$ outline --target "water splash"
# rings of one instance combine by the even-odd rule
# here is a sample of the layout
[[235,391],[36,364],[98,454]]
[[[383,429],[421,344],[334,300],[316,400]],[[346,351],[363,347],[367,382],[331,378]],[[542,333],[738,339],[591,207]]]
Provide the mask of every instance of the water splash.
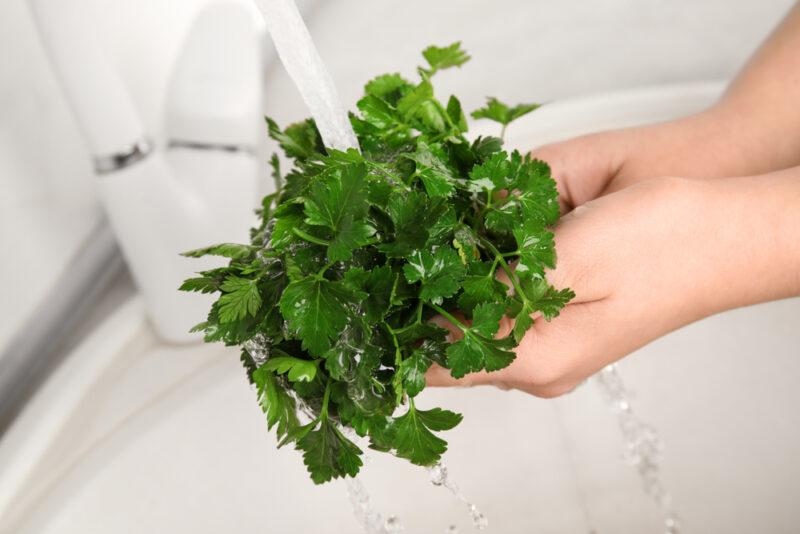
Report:
[[[488,520],[484,514],[480,511],[476,505],[469,501],[460,489],[450,478],[448,470],[444,463],[440,462],[428,468],[428,473],[432,484],[436,486],[446,488],[455,498],[466,506],[474,527],[479,530],[485,530],[488,526]],[[449,529],[455,529],[455,526],[450,525]],[[457,530],[448,530],[448,532],[457,532]]]
[[[346,478],[347,490],[354,515],[361,524],[366,534],[398,534],[404,530],[403,524],[399,517],[391,515],[384,520],[382,515],[374,508],[369,494],[360,477]],[[367,440],[359,435],[350,428],[342,426],[341,430],[344,435],[363,450],[367,448]],[[364,453],[362,457],[365,465],[370,464],[372,460],[368,453]]]
[[267,27],[282,63],[291,77],[315,120],[326,147],[344,150],[351,148],[359,148],[358,142],[332,80],[313,42],[294,1],[290,0],[256,0],[256,4],[262,13]]
[[395,516],[389,516],[384,523],[384,528],[387,534],[396,534],[402,532],[404,528],[399,518]]
[[618,372],[616,365],[612,364],[605,368],[595,376],[595,380],[605,398],[617,416],[619,425],[625,444],[625,460],[636,468],[642,483],[643,491],[661,508],[664,515],[664,534],[680,534],[680,521],[673,507],[671,495],[665,488],[661,480],[660,471],[661,452],[663,451],[663,444],[654,428],[644,422],[633,412],[630,401],[631,395]]
[[257,333],[250,339],[244,342],[243,346],[247,351],[256,366],[261,366],[269,359],[270,353],[270,349],[271,344],[269,338],[262,333]]
[[[391,516],[385,521],[380,513],[376,511],[371,501],[369,493],[366,489],[359,477],[346,479],[348,494],[354,515],[361,524],[366,534],[393,534],[402,531],[402,525],[395,516]],[[389,530],[390,526],[400,530]]]

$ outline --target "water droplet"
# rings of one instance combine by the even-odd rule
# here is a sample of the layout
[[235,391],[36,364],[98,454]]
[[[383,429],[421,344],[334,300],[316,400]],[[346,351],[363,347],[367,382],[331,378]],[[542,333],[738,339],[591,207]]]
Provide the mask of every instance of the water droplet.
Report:
[[632,396],[626,387],[614,364],[608,366],[596,375],[596,383],[600,386],[601,392],[617,415],[618,423],[625,444],[624,459],[638,471],[644,493],[652,498],[655,503],[660,506],[665,515],[664,532],[668,534],[679,534],[680,526],[672,508],[670,493],[664,488],[660,475],[660,458],[663,446],[656,431],[637,416],[631,406],[630,400]]
[[680,523],[678,519],[673,515],[671,515],[665,519],[665,534],[680,534]]
[[455,526],[457,525],[451,525],[447,527],[445,531],[445,534],[458,534],[458,528]]
[[261,366],[269,359],[272,340],[260,332],[244,343],[243,346],[247,351],[256,365]]
[[384,525],[385,529],[388,534],[395,534],[403,531],[404,529],[402,524],[399,518],[395,516],[389,516],[386,520]]
[[473,522],[473,526],[477,529],[482,530],[488,528],[488,520],[482,512],[478,510],[476,506],[473,503],[470,507],[470,514],[472,518]]
[[440,486],[444,485],[447,481],[448,475],[447,467],[441,463],[437,463],[428,469],[429,474],[431,483],[436,486]]

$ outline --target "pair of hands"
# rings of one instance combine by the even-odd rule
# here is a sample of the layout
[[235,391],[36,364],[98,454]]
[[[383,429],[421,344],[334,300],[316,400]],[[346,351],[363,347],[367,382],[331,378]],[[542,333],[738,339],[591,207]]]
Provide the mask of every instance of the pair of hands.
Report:
[[[550,164],[560,192],[563,216],[555,231],[559,267],[547,275],[556,288],[571,287],[577,296],[552,323],[538,319],[517,348],[517,358],[509,368],[493,373],[476,373],[455,381],[445,369],[434,366],[426,377],[430,386],[491,384],[503,388],[519,389],[541,397],[552,397],[567,393],[595,372],[651,341],[679,327],[725,309],[783,296],[795,289],[793,280],[764,287],[750,283],[753,276],[771,276],[769,264],[777,258],[751,261],[756,256],[783,254],[781,250],[762,250],[771,229],[788,221],[755,215],[750,207],[770,201],[772,193],[756,178],[743,178],[786,165],[771,161],[769,154],[753,154],[756,146],[747,139],[747,128],[733,128],[737,114],[720,104],[704,113],[669,123],[596,134],[542,147],[532,154]],[[508,319],[497,335],[506,336],[514,324]]]

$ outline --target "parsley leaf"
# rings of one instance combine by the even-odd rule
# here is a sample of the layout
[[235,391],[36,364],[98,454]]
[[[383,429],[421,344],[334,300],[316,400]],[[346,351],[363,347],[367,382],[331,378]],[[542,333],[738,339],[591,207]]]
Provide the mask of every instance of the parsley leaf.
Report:
[[458,290],[465,273],[465,268],[458,255],[454,250],[439,248],[432,253],[426,250],[416,250],[408,258],[407,262],[403,267],[403,271],[409,283],[421,282],[420,298],[440,305],[442,300],[455,294]]
[[410,397],[414,397],[424,389],[425,385],[425,373],[433,362],[427,356],[424,350],[418,349],[413,352],[411,356],[402,362],[400,368],[400,375],[402,379],[405,391]]
[[575,293],[569,289],[564,289],[558,290],[541,278],[535,278],[530,280],[523,280],[521,284],[527,300],[533,303],[533,307],[534,311],[540,311],[546,320],[550,320],[558,316],[562,308],[571,300],[575,297]]
[[183,256],[197,258],[208,255],[225,257],[236,260],[241,260],[253,255],[257,249],[255,246],[229,243],[220,244],[185,252],[181,254]]
[[280,439],[299,425],[295,410],[295,403],[293,399],[277,381],[273,373],[269,371],[262,366],[252,373],[252,379],[257,388],[258,396],[258,401],[267,418],[268,428],[271,429],[277,425],[277,434]]
[[441,456],[447,449],[447,445],[445,441],[435,435],[432,431],[443,431],[452,429],[462,421],[462,415],[437,408],[425,411],[416,409],[413,404],[405,414],[395,419],[394,428],[395,435],[393,440],[397,456],[407,459],[417,465],[429,466],[440,460]]
[[292,124],[284,130],[280,129],[275,121],[268,117],[265,118],[267,123],[269,136],[279,142],[280,146],[286,153],[290,157],[301,160],[314,158],[321,154],[323,150],[322,139],[312,118],[300,123]]
[[516,272],[520,277],[543,276],[546,268],[554,268],[556,261],[553,233],[542,229],[538,225],[528,222],[522,226],[515,227],[512,231],[516,241],[519,253],[519,257]]
[[513,337],[518,344],[525,334],[533,324],[532,314],[539,312],[548,321],[559,315],[560,311],[575,295],[573,291],[569,289],[558,290],[546,282],[544,278],[534,277],[521,278],[519,286],[523,293],[515,295],[515,300],[512,305],[512,311],[517,310],[511,315],[515,320],[513,331]]
[[328,260],[333,261],[341,261],[350,259],[353,250],[367,244],[376,229],[362,219],[367,212],[366,170],[363,165],[350,165],[330,174],[313,185],[305,201],[305,222],[310,225],[321,226],[330,229],[333,235],[328,245]]
[[379,98],[387,102],[392,105],[396,105],[397,101],[410,89],[414,86],[403,78],[398,74],[385,74],[377,77],[367,83],[364,88],[367,95]]
[[510,106],[501,102],[497,99],[493,97],[488,97],[486,106],[472,112],[471,116],[476,119],[487,119],[492,120],[506,126],[515,120],[541,107],[541,104],[521,104],[514,106]]
[[475,262],[470,264],[468,273],[463,282],[463,293],[459,298],[459,306],[466,312],[471,312],[478,304],[486,302],[502,302],[508,289],[505,285],[496,279],[495,274],[494,263],[488,262]]
[[461,42],[456,42],[446,47],[430,46],[421,52],[430,67],[429,69],[421,69],[429,76],[433,75],[435,72],[452,67],[459,67],[468,61],[470,58],[465,51],[461,49]]
[[373,323],[379,322],[386,314],[391,304],[391,293],[396,281],[398,274],[394,273],[389,266],[381,266],[369,271],[358,268],[352,268],[345,273],[345,280],[353,289],[366,295],[362,303],[366,319]]
[[228,277],[221,285],[220,288],[223,293],[219,300],[220,305],[219,312],[219,318],[222,323],[226,323],[242,319],[249,315],[255,315],[262,303],[261,297],[257,283],[257,280],[242,278],[235,276]]
[[471,372],[476,372],[481,370],[494,371],[508,366],[515,357],[514,353],[507,349],[514,347],[514,340],[509,338],[497,340],[492,338],[498,329],[500,320],[504,313],[504,306],[499,303],[482,303],[475,307],[472,326],[463,331],[463,338],[449,346],[447,350],[447,362],[454,377],[460,378]]
[[425,194],[414,191],[407,192],[393,191],[388,200],[387,210],[394,227],[393,241],[379,246],[380,250],[391,257],[402,257],[406,256],[416,249],[424,246],[429,236],[428,229],[425,221],[429,212],[428,198]]
[[220,282],[214,278],[202,276],[185,280],[179,288],[179,290],[183,291],[207,293],[212,293],[218,291],[220,288]]
[[450,196],[455,191],[455,178],[451,172],[444,163],[444,158],[446,157],[438,146],[425,144],[424,142],[419,144],[415,153],[406,154],[406,157],[416,163],[416,174],[423,183],[426,191],[429,197],[433,198]]
[[310,382],[315,378],[317,371],[317,365],[320,360],[309,361],[289,356],[285,355],[273,356],[264,364],[263,368],[269,371],[273,371],[279,374],[287,374],[287,378],[293,382],[301,381]]
[[290,330],[302,339],[302,347],[315,356],[321,356],[331,345],[331,340],[338,335],[347,323],[350,312],[348,305],[353,301],[353,293],[340,282],[333,282],[311,276],[288,284],[280,299],[280,310]]
[[303,458],[312,479],[317,485],[335,478],[347,476],[356,476],[362,464],[360,457],[362,451],[346,438],[342,434],[328,418],[323,418],[316,430],[308,430],[297,442],[298,448],[303,451]]
[[477,192],[484,190],[505,189],[508,185],[509,166],[508,155],[504,152],[496,152],[487,160],[483,163],[474,167],[470,173],[470,190]]

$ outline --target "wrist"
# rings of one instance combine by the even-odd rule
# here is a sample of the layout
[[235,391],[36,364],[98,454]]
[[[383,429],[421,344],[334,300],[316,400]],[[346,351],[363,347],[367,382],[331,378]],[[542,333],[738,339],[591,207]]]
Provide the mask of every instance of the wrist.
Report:
[[733,170],[739,171],[725,173],[716,176],[747,176],[763,174],[800,165],[800,130],[795,113],[788,112],[783,104],[774,110],[763,100],[739,97],[739,95],[724,95],[720,101],[703,113],[709,121],[719,125],[718,134],[727,148],[726,153],[733,158]]
[[752,110],[726,98],[713,106],[699,113],[667,122],[619,131],[615,139],[619,169],[616,181],[608,192],[621,189],[643,179],[664,176],[679,176],[699,179],[757,175],[800,164],[800,131],[792,136],[786,134],[783,129],[758,116],[758,109]]
[[696,223],[696,230],[702,233],[701,242],[706,245],[696,251],[703,260],[702,279],[709,282],[703,285],[701,301],[707,308],[708,314],[757,303],[800,295],[800,167],[761,175],[713,180],[703,183],[706,201],[703,214]]

